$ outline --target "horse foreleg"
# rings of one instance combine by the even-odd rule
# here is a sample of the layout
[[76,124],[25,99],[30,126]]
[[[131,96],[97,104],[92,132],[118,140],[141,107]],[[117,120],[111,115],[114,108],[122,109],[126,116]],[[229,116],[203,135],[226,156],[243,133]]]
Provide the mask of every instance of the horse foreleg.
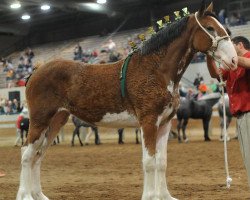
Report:
[[80,137],[80,127],[75,128],[77,129],[76,132],[77,135],[79,140],[80,145],[83,146],[83,144]]
[[159,200],[177,200],[171,196],[167,188],[166,176],[167,158],[167,147],[168,139],[171,128],[171,122],[167,122],[169,123],[162,125],[164,126],[159,127],[157,134],[156,151],[156,173],[155,177],[156,199]]
[[142,159],[144,175],[144,179],[142,200],[152,200],[156,197],[155,184],[155,171],[156,167],[155,158],[156,136],[156,133],[157,129],[155,125],[147,125],[147,124],[142,126],[141,134],[142,142],[142,147],[143,159]]
[[203,118],[203,122],[204,136],[204,140],[207,141],[211,141],[211,139],[210,139],[208,134],[209,124],[210,119],[205,118],[204,120]]
[[180,119],[178,119],[177,128],[178,138],[178,142],[181,143],[180,128],[181,130],[182,124],[182,120]]
[[186,128],[188,123],[188,119],[184,119],[182,127],[183,137],[184,142],[186,142],[187,144],[188,140],[188,139],[186,135]]
[[118,144],[124,144],[123,140],[123,136],[124,130],[125,129],[122,128],[118,129]]
[[98,128],[94,127],[93,130],[95,134],[95,144],[97,145],[101,144],[99,135],[98,130]]
[[72,135],[71,146],[74,146],[74,139],[76,134],[77,136],[77,127],[75,127],[75,128]]

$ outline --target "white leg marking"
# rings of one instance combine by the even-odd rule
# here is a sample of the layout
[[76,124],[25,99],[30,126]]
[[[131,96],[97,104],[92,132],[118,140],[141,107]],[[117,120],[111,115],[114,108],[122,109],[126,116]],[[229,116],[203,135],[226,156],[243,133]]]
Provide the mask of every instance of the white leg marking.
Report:
[[90,128],[83,127],[84,134],[86,135],[84,143],[87,144],[89,143],[89,140],[91,136],[93,133],[92,129]]
[[40,177],[40,169],[41,163],[45,153],[46,148],[47,150],[48,144],[47,138],[45,138],[45,133],[44,135],[40,137],[39,141],[35,142],[37,155],[37,159],[32,167],[32,197],[36,200],[49,200],[42,192]]
[[169,123],[162,125],[164,126],[159,127],[158,131],[158,135],[156,147],[156,167],[155,182],[156,194],[156,198],[154,199],[161,200],[178,200],[171,196],[167,188],[166,176],[167,158],[167,148],[168,138],[171,127],[171,122],[167,122]]
[[48,200],[48,199],[42,192],[40,181],[40,167],[43,156],[45,152],[45,150],[48,146],[47,138],[45,138],[45,133],[43,133],[38,140],[33,143],[35,144],[30,144],[26,147],[22,147],[21,152],[22,150],[22,166],[20,178],[20,184],[16,200]]
[[143,130],[141,129],[142,146],[143,158],[142,162],[143,162],[144,180],[144,186],[143,191],[142,200],[152,200],[155,196],[155,157],[149,155],[147,149],[145,148],[145,144],[143,136]]

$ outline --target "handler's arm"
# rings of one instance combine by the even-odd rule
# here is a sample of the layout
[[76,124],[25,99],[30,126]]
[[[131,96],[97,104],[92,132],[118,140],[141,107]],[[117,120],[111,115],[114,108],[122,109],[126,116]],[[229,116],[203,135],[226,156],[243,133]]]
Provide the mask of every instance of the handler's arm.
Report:
[[238,56],[238,65],[248,69],[250,69],[250,58],[249,58]]

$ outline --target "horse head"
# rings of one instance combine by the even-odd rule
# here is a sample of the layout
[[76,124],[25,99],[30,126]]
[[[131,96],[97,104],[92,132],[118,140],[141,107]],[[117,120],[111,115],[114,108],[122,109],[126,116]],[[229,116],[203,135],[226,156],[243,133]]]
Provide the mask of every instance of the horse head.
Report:
[[192,16],[193,22],[197,24],[197,28],[194,32],[193,47],[196,50],[204,53],[213,57],[213,58],[221,63],[224,69],[229,70],[231,69],[234,70],[237,68],[238,59],[236,51],[231,41],[230,37],[225,29],[216,18],[216,17],[213,13],[213,6],[212,2],[206,9],[204,1],[203,0],[200,10],[193,15]]

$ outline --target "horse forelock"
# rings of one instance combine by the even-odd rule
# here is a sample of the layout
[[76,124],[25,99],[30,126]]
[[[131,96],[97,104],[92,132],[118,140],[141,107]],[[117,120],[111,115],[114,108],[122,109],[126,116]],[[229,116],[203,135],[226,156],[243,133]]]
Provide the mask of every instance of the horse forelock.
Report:
[[163,28],[146,41],[140,49],[140,53],[143,55],[146,55],[160,49],[163,46],[168,45],[181,35],[182,32],[186,29],[188,20],[189,19],[188,15],[180,20],[173,23]]

